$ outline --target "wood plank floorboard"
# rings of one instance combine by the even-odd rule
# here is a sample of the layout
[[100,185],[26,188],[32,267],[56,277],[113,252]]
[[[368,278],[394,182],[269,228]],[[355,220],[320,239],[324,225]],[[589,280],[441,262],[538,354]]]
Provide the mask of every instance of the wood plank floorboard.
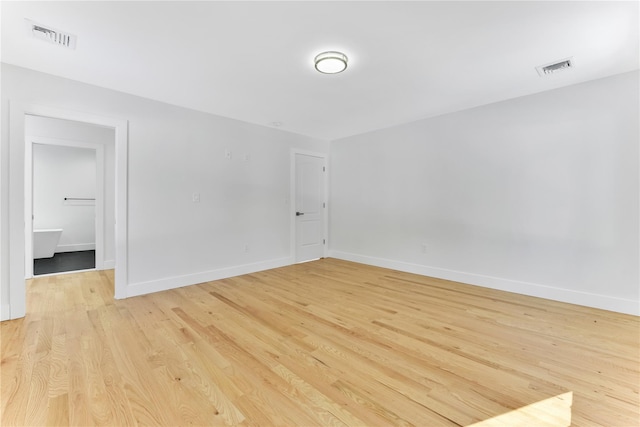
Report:
[[27,284],[27,317],[0,323],[0,425],[5,426],[188,426],[568,426],[640,427],[640,318],[332,259],[325,259],[123,300],[113,300],[113,271],[91,272],[35,278]]

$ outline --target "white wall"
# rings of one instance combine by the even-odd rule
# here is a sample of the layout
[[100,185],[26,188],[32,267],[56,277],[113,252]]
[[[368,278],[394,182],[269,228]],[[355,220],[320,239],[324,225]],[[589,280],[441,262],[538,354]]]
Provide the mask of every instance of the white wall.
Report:
[[[62,141],[61,143],[91,146],[101,145],[104,149],[104,190],[103,194],[104,200],[104,253],[104,268],[113,268],[115,264],[115,139],[115,129],[72,121],[27,115],[25,119],[25,131],[28,139],[40,140],[44,138]],[[61,244],[69,244],[81,243],[84,239],[80,237],[73,239],[75,243],[67,241],[71,233],[64,233],[61,237]],[[35,229],[36,223],[39,219],[37,215],[34,222]],[[65,194],[64,197],[75,197],[70,194]],[[70,212],[71,206],[65,211]]]
[[[295,148],[327,153],[329,143],[278,130],[219,117],[72,81],[2,63],[2,178],[2,236],[8,236],[10,204],[17,209],[24,205],[23,182],[17,180],[7,186],[8,176],[19,176],[22,166],[19,162],[9,165],[7,153],[9,149],[21,150],[16,146],[9,147],[9,137],[6,131],[9,118],[9,103],[23,105],[34,104],[128,120],[128,247],[127,295],[135,295],[291,263],[290,239],[289,174],[290,149]],[[5,302],[8,297],[9,265],[16,268],[9,255],[19,254],[24,244],[12,232],[9,245],[3,246],[1,296]],[[192,194],[200,192],[200,203],[192,203]],[[226,159],[225,150],[231,151],[232,159]],[[249,252],[244,251],[244,245],[249,245]]]
[[95,223],[95,201],[85,201],[65,200],[65,198],[96,198],[96,151],[91,149],[41,144],[34,144],[33,149],[33,229],[44,229],[59,228],[64,229],[55,252],[65,252],[95,249],[96,242]]
[[[638,72],[634,72],[336,141],[331,146],[330,255],[498,288],[638,314],[638,238],[639,234],[638,141]],[[289,263],[289,160],[291,147],[327,153],[328,143],[273,129],[252,125],[2,64],[1,190],[0,298],[4,307],[9,297],[9,266],[24,265],[22,232],[13,232],[8,215],[24,206],[24,181],[8,177],[20,177],[24,162],[9,163],[9,151],[20,152],[23,141],[8,138],[9,104],[35,104],[129,120],[128,243],[128,296]],[[200,203],[191,202],[194,192],[200,193]],[[233,154],[230,160],[224,158],[227,149]]]
[[335,141],[331,145],[330,256],[339,257],[454,280],[607,309],[639,314],[639,118],[639,74],[633,72]]

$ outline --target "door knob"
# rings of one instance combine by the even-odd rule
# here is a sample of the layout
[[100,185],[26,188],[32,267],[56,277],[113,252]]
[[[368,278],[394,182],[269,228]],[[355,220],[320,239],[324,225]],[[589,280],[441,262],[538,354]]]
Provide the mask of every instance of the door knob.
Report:
[[296,216],[301,216],[305,214],[302,212],[296,212]]

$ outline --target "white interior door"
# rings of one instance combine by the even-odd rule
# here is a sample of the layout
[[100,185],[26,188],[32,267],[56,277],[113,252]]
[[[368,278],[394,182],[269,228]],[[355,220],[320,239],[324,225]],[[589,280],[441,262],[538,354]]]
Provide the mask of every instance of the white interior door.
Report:
[[326,230],[325,217],[326,202],[325,195],[325,157],[296,153],[295,160],[295,262],[301,262],[324,257],[326,239],[325,234]]

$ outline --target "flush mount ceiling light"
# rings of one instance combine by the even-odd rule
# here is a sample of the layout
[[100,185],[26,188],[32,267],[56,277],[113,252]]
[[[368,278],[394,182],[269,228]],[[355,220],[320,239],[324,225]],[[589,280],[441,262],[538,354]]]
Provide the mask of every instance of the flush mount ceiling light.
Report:
[[341,72],[345,70],[347,66],[348,59],[346,55],[340,52],[334,51],[328,51],[318,54],[314,59],[315,67],[317,71],[326,74],[336,74]]

